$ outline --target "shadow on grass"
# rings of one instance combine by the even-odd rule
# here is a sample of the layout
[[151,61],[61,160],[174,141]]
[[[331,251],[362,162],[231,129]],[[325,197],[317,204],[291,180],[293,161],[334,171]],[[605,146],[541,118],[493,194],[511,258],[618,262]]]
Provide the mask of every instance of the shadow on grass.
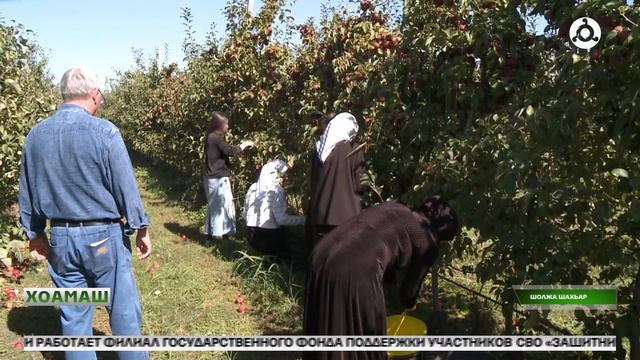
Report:
[[[152,191],[160,193],[166,200],[192,211],[199,210],[206,202],[204,198],[200,176],[184,173],[163,161],[150,157],[143,153],[129,149],[130,156],[134,165],[144,169],[149,173],[149,177],[145,180]],[[239,258],[237,251],[246,251],[245,228],[238,223],[238,234],[214,240],[212,250],[224,260],[233,261]],[[189,240],[205,247],[205,237],[199,226],[184,226],[174,222],[166,222],[163,227],[176,235],[176,239],[180,239],[180,235],[186,235]]]
[[184,226],[178,223],[172,222],[167,222],[163,224],[166,229],[175,235],[175,240],[183,241],[181,238],[184,234],[187,238],[185,241],[189,241],[194,242],[200,245],[204,246],[205,240],[205,236],[201,233],[197,227],[193,226]]
[[[34,306],[30,307],[21,307],[13,308],[9,313],[7,319],[7,325],[8,329],[17,334],[24,336],[32,335],[39,336],[58,336],[62,335],[59,312],[55,307],[41,306]],[[65,360],[64,352],[41,352],[43,358],[51,360]],[[116,360],[118,356],[113,352],[97,352],[97,358],[100,360]],[[105,333],[94,328],[93,332],[95,336],[107,335]]]
[[183,172],[171,165],[161,160],[150,157],[145,154],[132,149],[128,149],[133,164],[138,167],[144,168],[150,175],[147,182],[153,190],[161,192],[169,201],[181,204],[185,208],[192,210],[197,210],[200,204],[204,204],[204,195],[203,193],[200,174],[191,174]]
[[[226,236],[220,239],[214,239],[211,247],[209,248],[220,258],[227,261],[236,261],[240,256],[239,251],[247,251],[246,241],[242,240],[244,237],[243,231],[233,236]],[[174,234],[177,241],[182,241],[180,236],[186,235],[188,240],[206,248],[205,241],[206,237],[197,226],[184,226],[174,222],[168,222],[163,224],[166,229]]]

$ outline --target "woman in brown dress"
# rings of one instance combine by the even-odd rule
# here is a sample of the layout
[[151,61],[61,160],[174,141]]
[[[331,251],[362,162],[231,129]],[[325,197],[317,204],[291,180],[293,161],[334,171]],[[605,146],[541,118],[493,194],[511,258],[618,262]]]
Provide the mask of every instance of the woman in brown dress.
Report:
[[[319,242],[311,253],[306,285],[304,316],[304,335],[386,336],[386,310],[382,279],[389,274],[400,275],[398,298],[405,308],[411,308],[415,306],[424,278],[437,257],[441,243],[452,240],[458,229],[458,221],[454,210],[441,197],[434,197],[427,200],[420,210],[414,211],[402,204],[390,202],[370,208],[336,228]],[[352,360],[373,359],[386,359],[386,352],[310,352],[304,354],[304,359],[348,359]]]
[[311,177],[311,194],[308,211],[308,225],[309,236],[313,245],[327,232],[361,212],[361,207],[359,194],[364,190],[361,180],[364,169],[364,158],[362,152],[353,140],[358,131],[358,125],[355,117],[347,112],[342,112],[331,119],[317,144],[313,155]]

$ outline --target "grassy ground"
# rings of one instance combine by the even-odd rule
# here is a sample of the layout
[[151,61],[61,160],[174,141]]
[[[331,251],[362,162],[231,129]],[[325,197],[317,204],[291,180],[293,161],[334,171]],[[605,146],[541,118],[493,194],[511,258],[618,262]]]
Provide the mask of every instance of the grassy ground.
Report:
[[[137,171],[141,194],[147,212],[152,220],[151,234],[154,247],[153,255],[144,261],[133,260],[144,316],[143,334],[148,335],[259,335],[300,330],[291,324],[300,323],[299,307],[295,298],[291,298],[286,288],[273,279],[265,284],[257,281],[272,277],[275,269],[258,279],[233,275],[234,262],[242,255],[235,251],[245,249],[242,241],[235,238],[225,239],[210,248],[203,247],[198,223],[193,220],[197,217],[171,201],[168,195],[172,190],[169,183],[161,184],[152,179],[152,169],[140,166]],[[28,334],[49,335],[60,334],[59,317],[54,307],[23,307],[18,299],[12,309],[0,308],[0,318],[5,319],[0,325],[0,359],[41,359],[45,358],[62,359],[61,354],[30,353],[13,350],[12,345]],[[296,359],[298,354],[264,353],[217,353],[157,352],[152,354],[153,359]],[[13,286],[20,290],[25,287],[43,287],[52,286],[44,265],[27,273],[21,284]],[[110,334],[107,315],[105,309],[98,309],[94,318],[94,334]],[[248,300],[248,313],[240,314],[234,301],[239,294],[245,294]],[[289,267],[275,264],[279,273],[286,274]],[[100,358],[113,359],[112,354],[99,354]],[[181,235],[186,235],[187,240],[182,240]],[[166,174],[166,179],[172,178]]]

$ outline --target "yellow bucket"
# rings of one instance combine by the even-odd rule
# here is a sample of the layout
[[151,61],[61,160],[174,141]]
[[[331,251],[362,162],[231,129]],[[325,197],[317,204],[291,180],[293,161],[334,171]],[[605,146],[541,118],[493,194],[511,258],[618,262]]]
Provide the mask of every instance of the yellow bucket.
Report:
[[[387,336],[423,336],[427,335],[427,327],[425,323],[419,319],[405,314],[401,314],[397,315],[392,315],[387,317]],[[391,359],[408,359],[417,358],[417,352],[411,351],[389,351],[387,356]]]

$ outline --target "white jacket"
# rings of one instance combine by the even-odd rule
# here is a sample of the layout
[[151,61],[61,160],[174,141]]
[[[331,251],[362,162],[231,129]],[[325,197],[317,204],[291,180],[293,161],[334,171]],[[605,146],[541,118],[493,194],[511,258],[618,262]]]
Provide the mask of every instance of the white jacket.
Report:
[[292,226],[304,224],[305,220],[304,216],[293,216],[287,214],[287,203],[285,191],[280,185],[279,179],[288,169],[287,164],[281,160],[274,160],[269,162],[262,167],[258,181],[251,185],[245,197],[245,202],[243,210],[243,214],[247,222],[247,227],[257,227],[269,229],[275,229],[284,225]]
[[262,193],[258,197],[258,183],[253,183],[246,194],[243,212],[247,227],[257,227],[269,229],[275,229],[281,226],[293,226],[304,225],[305,221],[305,216],[296,216],[287,214],[287,205],[286,194],[283,188],[278,185],[273,187],[267,191]]

